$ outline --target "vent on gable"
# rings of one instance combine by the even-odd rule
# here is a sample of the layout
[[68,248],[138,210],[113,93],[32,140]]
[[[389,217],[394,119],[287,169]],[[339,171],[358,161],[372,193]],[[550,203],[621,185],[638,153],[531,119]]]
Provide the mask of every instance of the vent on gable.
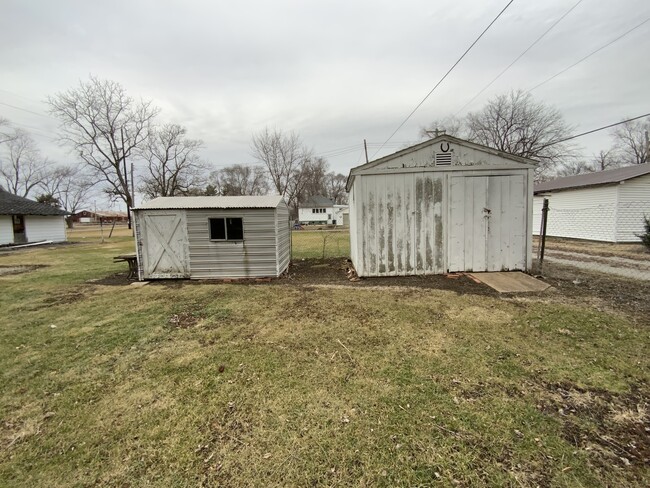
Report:
[[435,156],[435,166],[450,166],[452,162],[452,154],[451,152],[448,152],[444,153],[436,153]]

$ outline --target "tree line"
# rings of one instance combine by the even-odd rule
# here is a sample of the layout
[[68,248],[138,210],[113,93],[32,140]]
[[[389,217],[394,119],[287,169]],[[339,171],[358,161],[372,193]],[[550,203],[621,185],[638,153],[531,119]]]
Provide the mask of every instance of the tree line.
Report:
[[[173,123],[159,123],[160,111],[151,101],[130,97],[120,83],[93,77],[75,87],[48,97],[49,113],[59,121],[58,141],[68,147],[74,164],[56,164],[43,155],[28,132],[12,126],[7,119],[0,118],[0,184],[12,193],[23,196],[37,195],[39,200],[59,206],[73,214],[86,205],[93,192],[101,191],[113,200],[121,200],[129,209],[133,206],[135,188],[147,197],[195,195],[262,195],[273,193],[283,196],[295,215],[300,204],[317,195],[327,196],[338,204],[347,204],[346,175],[330,171],[327,160],[313,153],[297,133],[268,128],[252,135],[250,147],[253,164],[234,164],[217,169],[202,157],[203,141],[189,137],[186,127]],[[462,118],[448,117],[437,120],[420,131],[421,138],[435,137],[440,131],[502,151],[539,161],[535,176],[537,182],[554,177],[648,162],[647,131],[650,127],[650,119],[628,122],[612,129],[612,146],[588,159],[582,158],[574,141],[564,141],[576,130],[566,123],[560,110],[535,100],[522,90],[491,98],[481,109]]]
[[[251,149],[255,164],[234,164],[217,169],[202,157],[203,141],[189,137],[186,127],[172,123],[158,123],[161,111],[149,100],[133,99],[119,82],[91,77],[75,87],[48,97],[49,113],[59,121],[58,141],[67,147],[75,163],[70,165],[57,164],[44,157],[27,131],[13,127],[7,119],[0,119],[0,182],[8,191],[26,197],[38,193],[38,200],[60,206],[73,213],[88,203],[88,197],[98,188],[113,200],[121,200],[129,210],[134,205],[134,193],[136,189],[147,197],[195,195],[263,195],[273,192],[282,195],[293,210],[311,196],[324,195],[339,203],[346,203],[345,176],[331,171],[326,160],[315,155],[295,133],[267,129],[252,136]],[[136,162],[136,173],[131,167]]]

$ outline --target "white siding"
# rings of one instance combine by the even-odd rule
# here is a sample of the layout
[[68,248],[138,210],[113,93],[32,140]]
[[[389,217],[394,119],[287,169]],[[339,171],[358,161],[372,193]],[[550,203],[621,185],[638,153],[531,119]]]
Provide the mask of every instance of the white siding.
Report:
[[353,261],[359,276],[383,276],[443,273],[445,267],[444,252],[445,242],[442,222],[444,210],[443,205],[445,188],[443,175],[428,172],[403,174],[362,176],[355,179],[351,218],[351,231],[357,234],[354,244]]
[[[617,203],[618,197],[618,184],[605,186],[559,191],[550,193],[545,197],[549,199],[549,209],[547,227],[547,235],[551,236],[615,242],[616,236]],[[534,198],[533,229],[534,235],[539,235],[540,229],[542,204],[544,196],[537,194]]]
[[14,227],[13,223],[11,219],[11,215],[0,215],[0,245],[5,244],[10,244],[14,242]]
[[444,152],[451,155],[451,166],[472,166],[476,169],[482,169],[477,167],[485,166],[512,165],[512,161],[503,158],[503,157],[474,148],[464,146],[454,143],[441,142],[440,144],[434,144],[393,158],[372,167],[372,170],[397,169],[434,166],[435,157],[436,153]]
[[46,240],[51,240],[55,242],[66,241],[66,230],[65,221],[63,216],[37,216],[27,215],[25,218],[25,231],[27,242],[36,242]]
[[[278,275],[278,268],[276,248],[276,209],[223,209],[187,210],[187,222],[189,243],[191,279],[230,278],[272,277]],[[211,241],[209,235],[208,219],[220,217],[243,217],[244,241]]]
[[359,263],[357,249],[358,249],[359,235],[359,226],[357,224],[359,221],[358,207],[355,203],[356,194],[354,184],[349,192],[348,199],[350,204],[349,215],[349,224],[350,246],[350,257],[353,263]]
[[626,181],[618,185],[619,198],[618,199],[618,217],[616,229],[616,238],[617,242],[639,242],[638,236],[643,230],[643,218],[646,214],[650,219],[650,174],[630,180]]
[[[298,220],[302,223],[309,224],[307,223],[313,222],[325,225],[329,223],[336,218],[334,215],[334,209],[331,207],[317,207],[313,208],[299,208],[298,216]],[[316,209],[324,209],[324,212],[320,213],[321,212],[315,213],[312,211]]]
[[288,207],[282,203],[276,210],[276,246],[277,274],[278,276],[286,270],[290,262],[291,256],[291,245],[290,241],[291,237],[291,233]]
[[11,216],[4,215],[0,215],[0,245],[13,243],[14,239],[13,232],[13,224]]

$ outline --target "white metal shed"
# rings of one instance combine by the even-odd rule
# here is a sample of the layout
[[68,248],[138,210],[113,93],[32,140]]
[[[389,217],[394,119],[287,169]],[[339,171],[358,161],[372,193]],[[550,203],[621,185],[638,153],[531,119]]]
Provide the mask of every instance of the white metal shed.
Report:
[[281,196],[254,196],[202,197],[159,197],[133,209],[136,237],[136,247],[140,280],[179,278],[204,279],[277,277],[287,269],[290,259],[290,225],[288,208]]
[[347,189],[349,193],[351,258],[359,276],[375,276],[437,274],[460,271],[528,270],[532,263],[532,195],[534,161],[445,135],[430,140],[352,169],[348,178]]

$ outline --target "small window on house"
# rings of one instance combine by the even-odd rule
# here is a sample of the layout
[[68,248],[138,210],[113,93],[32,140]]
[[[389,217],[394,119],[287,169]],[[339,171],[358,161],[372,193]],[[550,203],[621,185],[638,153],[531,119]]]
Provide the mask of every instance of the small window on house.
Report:
[[243,240],[243,218],[210,218],[209,222],[210,240]]

